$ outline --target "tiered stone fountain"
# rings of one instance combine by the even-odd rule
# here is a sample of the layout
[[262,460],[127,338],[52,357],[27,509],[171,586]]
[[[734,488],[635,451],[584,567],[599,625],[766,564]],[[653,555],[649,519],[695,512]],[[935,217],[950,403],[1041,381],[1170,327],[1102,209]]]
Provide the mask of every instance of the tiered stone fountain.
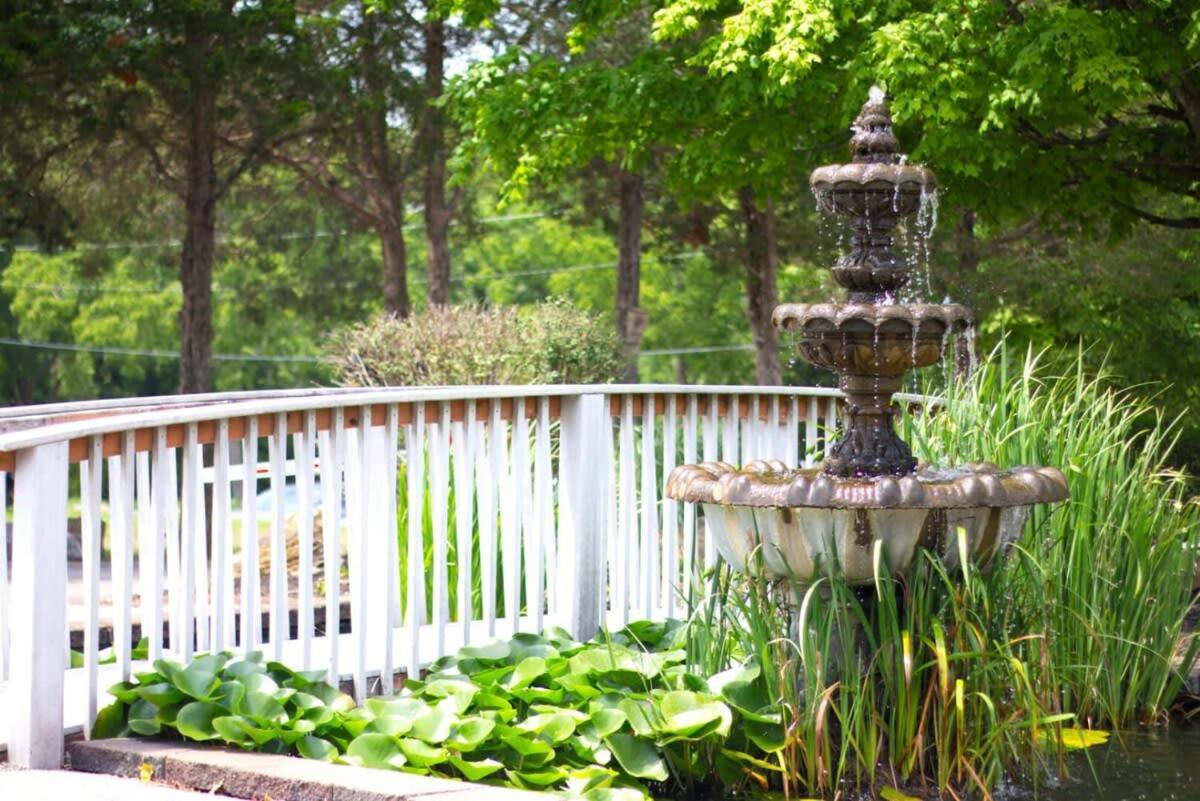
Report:
[[[769,576],[807,585],[832,568],[856,585],[873,581],[880,566],[894,575],[908,570],[922,546],[938,553],[949,568],[957,567],[962,555],[986,566],[1002,543],[1021,535],[1030,505],[1064,500],[1069,494],[1063,474],[1053,467],[1023,466],[1004,469],[984,462],[938,468],[920,465],[894,428],[899,409],[891,401],[908,370],[937,364],[944,356],[949,338],[967,333],[972,324],[970,309],[958,305],[897,302],[897,296],[910,280],[912,266],[892,250],[897,222],[916,215],[937,187],[934,174],[925,167],[907,164],[892,129],[892,120],[882,92],[874,90],[852,126],[851,163],[817,168],[809,179],[822,211],[847,218],[854,231],[850,249],[833,268],[834,278],[848,290],[847,303],[783,304],[774,311],[775,326],[799,334],[799,354],[810,363],[836,371],[844,397],[844,424],[823,465],[794,470],[775,460],[755,462],[738,469],[720,462],[678,466],[668,479],[667,494],[674,499],[702,504],[706,528],[723,558],[737,571],[752,571],[759,566]],[[750,557],[761,546],[761,561]]]

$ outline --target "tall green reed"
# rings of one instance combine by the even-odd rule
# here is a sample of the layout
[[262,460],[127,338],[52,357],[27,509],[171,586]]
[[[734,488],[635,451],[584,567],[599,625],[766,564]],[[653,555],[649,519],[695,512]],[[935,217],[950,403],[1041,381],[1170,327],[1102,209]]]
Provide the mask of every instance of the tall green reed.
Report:
[[1001,349],[968,380],[950,384],[937,413],[907,420],[908,436],[922,457],[939,464],[979,461],[1060,466],[1068,476],[1073,499],[1057,508],[1035,510],[1023,538],[986,573],[973,566],[952,575],[930,552],[906,575],[892,578],[882,564],[873,586],[851,587],[834,572],[806,589],[719,569],[709,576],[706,594],[692,606],[687,643],[691,670],[711,675],[734,662],[759,668],[763,693],[786,714],[785,740],[772,752],[774,782],[789,795],[835,795],[850,788],[869,790],[887,785],[985,797],[1007,775],[1035,782],[1064,769],[1065,729],[1161,721],[1198,653],[1196,642],[1181,648],[1200,533],[1200,508],[1186,497],[1185,478],[1166,466],[1175,428],[1135,395],[1114,389],[1106,376],[1086,375],[1078,357],[1069,370],[1055,371],[1040,353],[1015,359]]
[[1118,727],[1161,720],[1197,657],[1200,642],[1194,640],[1180,651],[1200,544],[1200,505],[1188,496],[1187,477],[1169,466],[1168,457],[1178,432],[1175,421],[1165,420],[1144,394],[1116,388],[1112,375],[1086,373],[1082,351],[1064,364],[1053,365],[1045,352],[1028,351],[1019,358],[1000,346],[969,380],[948,382],[944,405],[937,413],[909,419],[908,432],[919,455],[937,464],[983,459],[1007,466],[1022,464],[1054,465],[1065,471],[1071,490],[1071,500],[1054,508],[1035,508],[1024,539],[988,581],[999,589],[1015,630],[1039,636],[1057,673],[1056,704],[1094,725]]

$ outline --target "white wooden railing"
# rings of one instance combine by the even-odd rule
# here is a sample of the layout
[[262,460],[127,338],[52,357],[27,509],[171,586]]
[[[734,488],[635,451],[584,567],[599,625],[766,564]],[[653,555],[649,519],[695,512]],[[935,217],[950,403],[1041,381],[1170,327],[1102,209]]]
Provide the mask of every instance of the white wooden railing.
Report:
[[[138,668],[133,645],[145,635],[149,661],[166,654],[181,660],[206,649],[264,650],[271,658],[350,682],[356,696],[392,692],[398,673],[411,674],[464,644],[556,624],[585,639],[603,625],[684,614],[695,575],[717,558],[694,509],[663,497],[664,480],[676,463],[719,459],[736,464],[772,456],[794,466],[818,458],[838,413],[838,393],[827,389],[631,385],[293,391],[144,399],[8,409],[0,412],[0,508],[7,508],[12,473],[12,564],[0,558],[0,741],[18,766],[58,767],[65,733],[81,730],[86,737],[108,687]],[[83,552],[81,578],[69,580],[65,531],[77,486]],[[71,668],[67,597],[82,626],[82,667]],[[295,528],[296,556],[288,559],[288,527]],[[288,474],[294,474],[294,511],[289,509]],[[266,494],[270,511],[260,515],[258,498]],[[111,662],[100,641],[111,637]]]

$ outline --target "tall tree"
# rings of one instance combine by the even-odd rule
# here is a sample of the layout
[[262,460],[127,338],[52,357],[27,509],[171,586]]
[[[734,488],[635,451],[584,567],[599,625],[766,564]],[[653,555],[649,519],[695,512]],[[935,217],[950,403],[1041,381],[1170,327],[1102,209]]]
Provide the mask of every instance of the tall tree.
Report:
[[412,62],[415,22],[397,11],[362,0],[331,4],[323,13],[318,48],[320,69],[314,71],[306,88],[311,103],[304,127],[307,135],[274,152],[273,159],[293,170],[311,189],[346,208],[360,225],[375,232],[379,240],[382,266],[381,285],[385,308],[402,317],[411,311],[408,283],[409,256],[405,233],[407,197],[414,168],[413,106],[421,95]]
[[[769,317],[777,299],[778,248],[774,206],[779,195],[793,191],[798,171],[796,141],[811,141],[816,124],[795,111],[807,100],[823,113],[809,115],[821,125],[828,123],[827,83],[779,85],[759,75],[707,69],[713,54],[708,29],[693,24],[694,18],[668,19],[659,3],[581,0],[568,6],[574,26],[565,36],[572,50],[568,59],[540,59],[530,54],[510,54],[474,70],[458,91],[470,135],[518,188],[533,176],[554,181],[571,169],[596,159],[614,160],[625,174],[647,173],[646,165],[654,165],[667,191],[680,203],[711,206],[730,216],[744,233],[740,258],[746,291],[746,313],[755,337],[759,381],[776,384],[781,378],[777,339]],[[617,315],[620,335],[629,336],[621,318],[638,323],[638,315],[623,314],[632,294],[618,277]],[[634,183],[627,181],[615,200],[623,213],[627,207],[621,198],[636,196]],[[628,240],[621,241],[620,251],[629,253]]]
[[453,211],[447,193],[446,116],[441,102],[445,81],[445,63],[447,52],[447,27],[441,10],[427,2],[423,24],[424,107],[422,111],[421,137],[424,166],[424,215],[427,245],[428,299],[430,305],[448,305],[450,297],[449,287],[451,264],[448,232]]
[[89,0],[72,9],[72,29],[103,36],[104,46],[89,53],[100,77],[91,88],[105,112],[101,132],[141,152],[164,185],[177,195],[184,209],[184,233],[178,266],[183,298],[179,320],[181,349],[180,392],[200,392],[212,389],[211,358],[213,336],[212,279],[219,203],[238,179],[261,162],[267,153],[291,132],[301,110],[295,102],[307,52],[294,1],[286,0],[240,3],[235,0],[165,0],[150,4],[128,0]]
[[644,21],[639,19],[605,39],[576,27],[579,36],[568,53],[566,36],[547,54],[513,47],[491,62],[475,67],[449,90],[452,107],[467,137],[464,153],[488,159],[506,180],[502,192],[507,199],[519,198],[534,185],[556,185],[582,173],[606,176],[609,205],[616,207],[617,287],[614,303],[616,328],[627,358],[626,380],[636,380],[636,356],[646,324],[645,312],[638,307],[647,175],[654,170],[657,116],[672,109],[671,93],[679,78],[664,51],[645,47],[639,40],[646,37]]
[[63,33],[70,20],[61,4],[50,0],[0,0],[0,119],[4,119],[4,132],[0,139],[0,233],[0,251],[11,254],[14,241],[32,241],[51,248],[66,242],[75,221],[62,196],[62,172],[55,167],[78,143],[77,119],[91,116],[92,110],[80,101],[79,83],[86,78],[74,43]]

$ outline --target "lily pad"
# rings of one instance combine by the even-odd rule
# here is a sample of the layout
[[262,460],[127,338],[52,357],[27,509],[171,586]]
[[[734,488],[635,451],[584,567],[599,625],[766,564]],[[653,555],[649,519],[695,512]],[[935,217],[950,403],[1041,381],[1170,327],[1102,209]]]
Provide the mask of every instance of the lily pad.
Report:
[[398,743],[400,749],[407,759],[407,763],[419,767],[431,767],[445,762],[449,755],[446,749],[430,745],[420,740],[412,738],[401,738]]
[[312,735],[307,735],[296,743],[297,752],[305,758],[320,761],[333,761],[339,755],[336,747],[328,741]]
[[666,781],[668,774],[665,762],[651,743],[629,734],[618,733],[609,736],[606,741],[617,761],[625,772],[632,776],[657,781]]
[[447,761],[454,767],[469,781],[479,781],[503,768],[502,763],[491,759],[472,761],[455,756],[448,756]]
[[224,716],[226,711],[216,704],[211,702],[198,701],[184,705],[176,717],[175,725],[180,734],[189,740],[202,741],[212,740],[218,738],[218,733],[212,724],[215,718]]
[[360,766],[378,768],[398,768],[406,764],[406,758],[401,752],[399,746],[394,738],[383,734],[375,733],[364,733],[355,738],[350,744],[345,755],[348,760]]

